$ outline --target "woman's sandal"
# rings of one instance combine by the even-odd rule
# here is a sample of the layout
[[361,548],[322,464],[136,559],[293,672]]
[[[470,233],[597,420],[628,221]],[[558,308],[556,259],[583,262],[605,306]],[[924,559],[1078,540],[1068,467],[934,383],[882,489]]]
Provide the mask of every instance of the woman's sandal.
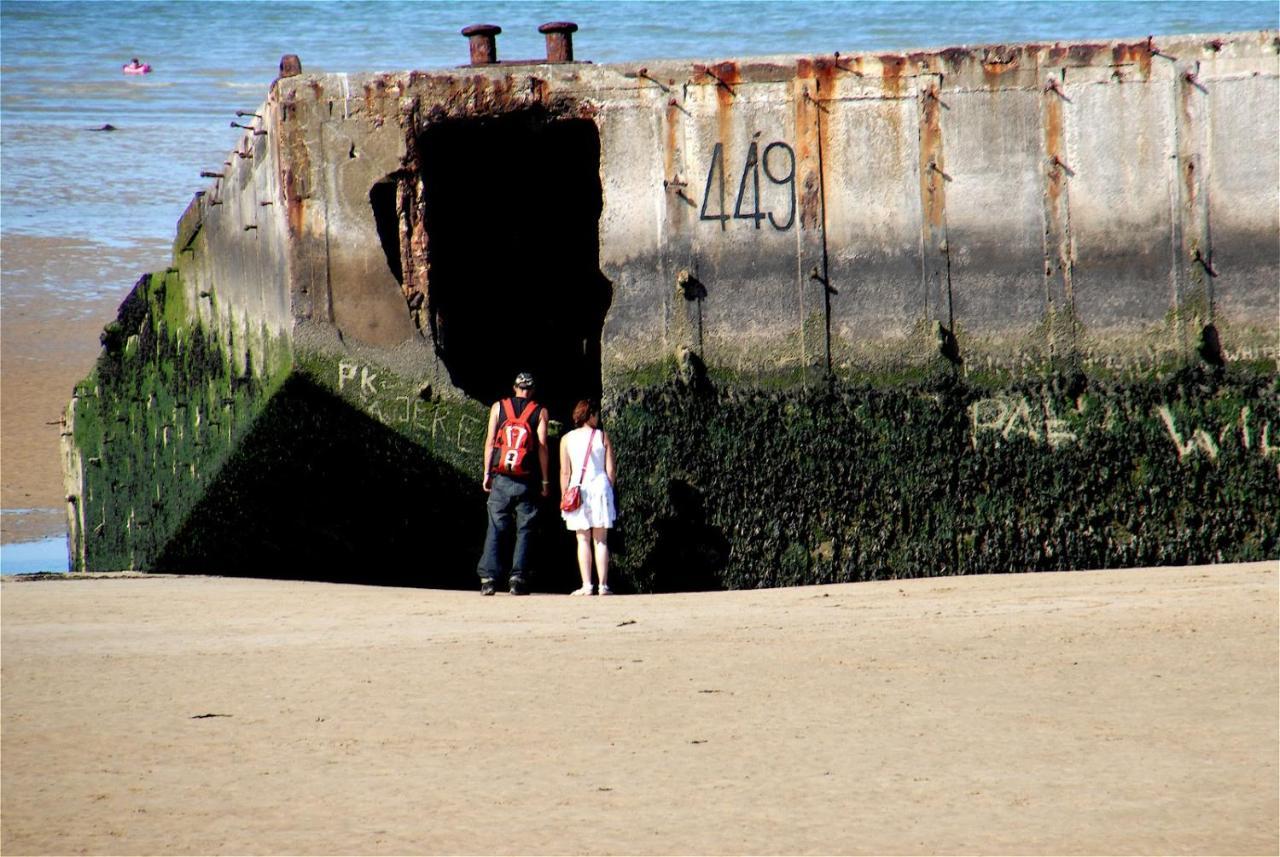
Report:
[[573,596],[589,596],[593,594],[593,588],[590,586],[583,586],[569,594]]
[[613,594],[611,589],[607,585],[603,585],[599,587],[598,595],[602,596],[609,595]]

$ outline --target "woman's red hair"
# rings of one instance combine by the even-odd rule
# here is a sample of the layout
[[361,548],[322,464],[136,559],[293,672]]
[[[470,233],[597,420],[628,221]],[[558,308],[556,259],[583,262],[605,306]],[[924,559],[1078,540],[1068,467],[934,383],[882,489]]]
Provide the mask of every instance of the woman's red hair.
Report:
[[574,408],[572,416],[573,423],[575,427],[580,427],[584,425],[595,411],[594,408],[589,400],[580,400]]

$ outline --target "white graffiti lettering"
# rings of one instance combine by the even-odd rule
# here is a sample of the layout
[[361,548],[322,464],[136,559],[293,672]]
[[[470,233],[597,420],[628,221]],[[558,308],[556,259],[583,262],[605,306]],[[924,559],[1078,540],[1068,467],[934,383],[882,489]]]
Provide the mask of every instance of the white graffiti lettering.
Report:
[[971,442],[975,450],[979,448],[980,438],[985,434],[995,433],[1005,440],[1021,436],[1037,443],[1046,443],[1052,448],[1077,442],[1077,436],[1070,430],[1066,421],[1058,417],[1048,401],[1044,401],[1034,411],[1025,397],[995,397],[978,401],[970,405],[971,425]]
[[377,390],[373,382],[377,377],[377,373],[370,373],[367,367],[361,367],[361,395],[377,395]]
[[404,402],[403,418],[397,418],[396,422],[403,424],[409,424],[411,420],[411,399],[405,395],[394,399],[395,402]]
[[457,438],[457,450],[464,453],[473,451],[471,447],[466,445],[464,441],[464,435],[466,428],[469,423],[479,426],[479,421],[465,414],[461,414],[459,418]]
[[437,444],[437,438],[438,430],[445,425],[445,413],[443,408],[436,408],[433,415],[433,419],[431,427],[431,442],[433,449]]
[[1163,422],[1174,444],[1179,460],[1183,461],[1187,456],[1199,449],[1212,460],[1217,460],[1219,449],[1213,438],[1200,428],[1193,429],[1188,440],[1184,441],[1177,428],[1175,420],[1171,411],[1167,405],[1162,405],[1155,410]]
[[1184,461],[1191,455],[1202,454],[1212,461],[1217,462],[1223,448],[1237,432],[1242,449],[1248,452],[1255,451],[1261,458],[1269,458],[1274,453],[1280,453],[1280,447],[1271,447],[1268,422],[1263,422],[1257,434],[1257,443],[1255,448],[1255,430],[1250,406],[1243,406],[1236,421],[1226,422],[1215,435],[1201,426],[1191,427],[1184,436],[1169,405],[1162,405],[1154,410],[1163,423],[1180,461]]
[[344,362],[340,362],[338,366],[338,391],[342,391],[347,381],[355,379],[359,367],[357,365]]

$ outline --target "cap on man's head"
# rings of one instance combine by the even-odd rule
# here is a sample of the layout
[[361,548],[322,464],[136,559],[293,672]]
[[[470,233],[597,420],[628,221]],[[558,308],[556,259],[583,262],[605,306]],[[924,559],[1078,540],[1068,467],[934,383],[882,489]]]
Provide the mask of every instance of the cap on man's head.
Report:
[[528,372],[520,372],[516,377],[514,381],[514,387],[521,389],[533,389],[535,386],[535,381],[533,375]]

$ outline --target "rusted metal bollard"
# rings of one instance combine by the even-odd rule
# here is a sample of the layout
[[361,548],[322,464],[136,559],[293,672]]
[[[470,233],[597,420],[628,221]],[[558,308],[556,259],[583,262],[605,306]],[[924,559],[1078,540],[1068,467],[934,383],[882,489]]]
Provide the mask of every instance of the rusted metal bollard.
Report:
[[564,63],[573,62],[572,34],[579,29],[575,22],[548,22],[538,27],[539,32],[545,34],[546,46],[546,58],[548,63]]
[[300,75],[302,72],[302,67],[300,59],[297,54],[287,54],[282,56],[279,65],[279,77],[282,78]]
[[472,65],[483,65],[497,63],[496,36],[501,33],[501,28],[495,25],[487,24],[474,24],[462,29],[461,34],[469,38],[470,57]]

